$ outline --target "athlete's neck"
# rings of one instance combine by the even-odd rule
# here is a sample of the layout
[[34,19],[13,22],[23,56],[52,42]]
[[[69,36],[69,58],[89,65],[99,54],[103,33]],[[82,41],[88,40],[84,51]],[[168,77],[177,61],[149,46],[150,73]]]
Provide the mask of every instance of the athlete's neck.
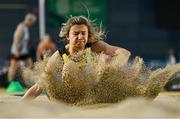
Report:
[[79,52],[80,51],[84,50],[84,48],[79,48],[73,47],[69,47],[69,49],[68,50],[70,54],[74,54]]

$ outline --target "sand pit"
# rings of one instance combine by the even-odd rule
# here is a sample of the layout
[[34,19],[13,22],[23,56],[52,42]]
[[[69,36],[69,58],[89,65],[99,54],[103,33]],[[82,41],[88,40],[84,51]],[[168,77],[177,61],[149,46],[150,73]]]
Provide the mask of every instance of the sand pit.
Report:
[[48,99],[45,95],[40,96],[33,101],[29,102],[20,102],[20,96],[13,96],[5,94],[1,94],[0,97],[0,118],[69,118],[122,118],[174,118],[179,118],[180,116],[180,93],[168,92],[164,92],[166,93],[160,93],[158,97],[153,101],[148,101],[150,100],[140,98],[136,98],[128,99],[119,103],[109,104],[98,104],[78,107],[76,106],[71,106],[63,103],[51,102]]
[[[105,67],[100,63],[96,65],[90,59],[89,64],[81,67],[78,67],[76,63],[72,61],[65,63],[62,71],[58,70],[52,75],[47,74],[42,72],[46,63],[47,62],[40,62],[36,64],[34,69],[26,72],[26,77],[31,78],[38,82],[40,78],[40,83],[44,88],[50,99],[54,99],[62,102],[50,102],[46,96],[42,95],[33,101],[29,102],[20,102],[20,96],[15,96],[4,94],[0,95],[0,118],[69,118],[84,118],[139,118],[180,118],[180,92],[176,93],[160,93],[167,81],[171,79],[176,76],[180,69],[180,64],[170,66],[163,69],[151,70],[145,67],[142,59],[137,57],[134,62],[134,63],[123,66],[119,64],[118,58],[113,60]],[[139,98],[140,96],[145,97],[151,97],[154,101],[143,98]],[[60,64],[54,65],[60,69],[58,65],[62,65],[62,61]],[[99,62],[98,57],[94,60]]]

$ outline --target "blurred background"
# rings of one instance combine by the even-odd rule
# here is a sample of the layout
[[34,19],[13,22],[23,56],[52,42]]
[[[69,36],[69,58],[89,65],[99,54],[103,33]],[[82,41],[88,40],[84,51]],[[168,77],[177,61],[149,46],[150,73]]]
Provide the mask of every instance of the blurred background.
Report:
[[[83,15],[88,16],[87,9],[89,10],[90,16],[91,19],[95,20],[98,25],[102,23],[104,30],[105,28],[107,39],[106,37],[106,42],[115,45],[127,48],[131,51],[133,55],[138,55],[144,58],[148,62],[154,60],[160,63],[164,63],[168,54],[168,50],[173,47],[177,61],[179,60],[178,53],[179,55],[180,37],[180,6],[179,8],[180,0],[117,0],[51,0],[45,0],[45,32],[49,33],[53,38],[54,42],[59,46],[61,46],[62,42],[60,42],[59,33],[61,25],[68,17],[76,15]],[[10,48],[12,43],[14,30],[19,22],[23,21],[25,15],[29,12],[33,12],[38,16],[40,15],[39,8],[39,0],[0,0],[0,55],[0,66],[4,65],[4,62],[7,56],[10,52]],[[39,25],[39,19],[35,26],[31,29],[30,42],[31,47],[35,48],[40,40]]]
[[[38,17],[37,21],[34,27],[30,29],[30,48],[31,54],[35,62],[35,54],[38,44],[42,38],[42,34],[39,32],[43,32],[40,28],[41,20],[45,19],[44,20],[44,32],[51,34],[53,40],[58,47],[62,47],[63,43],[59,37],[59,33],[62,23],[66,21],[68,17],[78,15],[83,15],[90,18],[91,20],[95,20],[95,23],[100,26],[102,23],[102,27],[106,30],[106,36],[105,41],[110,44],[118,46],[123,47],[131,51],[133,56],[138,56],[142,57],[147,65],[154,68],[160,67],[164,67],[168,62],[168,57],[171,55],[175,57],[175,63],[178,63],[180,59],[180,2],[179,0],[38,0],[0,0],[0,66],[2,67],[6,64],[6,60],[10,52],[11,45],[13,40],[13,34],[16,27],[19,22],[23,21],[25,15],[30,12],[35,13]],[[44,13],[44,18],[40,18],[41,14],[40,9],[40,3],[44,2]]]
[[[143,57],[145,61],[151,63],[151,60],[160,65],[163,65],[165,62],[170,48],[173,48],[175,52],[176,60],[179,60],[180,33],[180,6],[179,8],[180,0],[117,0],[52,0],[45,0],[45,32],[48,32],[53,38],[54,42],[59,46],[61,46],[60,38],[58,36],[60,29],[61,24],[71,15],[83,15],[88,16],[88,9],[89,11],[91,19],[95,20],[98,25],[102,23],[104,30],[105,28],[107,39],[106,37],[106,42],[115,45],[127,48],[131,51],[133,55],[137,55]],[[0,62],[0,66],[4,65],[5,60],[10,51],[14,31],[18,23],[22,21],[24,17],[28,12],[32,12],[39,16],[39,6],[40,0],[0,0],[0,55],[1,53]],[[37,44],[40,40],[39,25],[39,20],[30,32],[31,34],[30,47],[32,47],[36,49]]]

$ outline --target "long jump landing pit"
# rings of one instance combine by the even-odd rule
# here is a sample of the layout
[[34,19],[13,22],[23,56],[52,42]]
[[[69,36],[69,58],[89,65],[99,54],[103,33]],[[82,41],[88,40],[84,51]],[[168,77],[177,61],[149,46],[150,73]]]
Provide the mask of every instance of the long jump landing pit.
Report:
[[142,98],[133,98],[127,99],[121,102],[112,104],[98,104],[78,107],[76,106],[72,106],[67,104],[54,102],[49,101],[47,97],[44,95],[39,96],[39,97],[32,101],[28,102],[24,102],[20,101],[21,97],[19,96],[14,96],[7,94],[0,94],[0,118],[41,118],[45,119],[50,118],[69,118],[67,119],[76,118],[110,118],[139,118],[145,119],[148,118],[162,118],[168,118],[170,119],[175,118],[179,119],[180,117],[180,92],[163,92],[158,95],[159,96],[152,101]]

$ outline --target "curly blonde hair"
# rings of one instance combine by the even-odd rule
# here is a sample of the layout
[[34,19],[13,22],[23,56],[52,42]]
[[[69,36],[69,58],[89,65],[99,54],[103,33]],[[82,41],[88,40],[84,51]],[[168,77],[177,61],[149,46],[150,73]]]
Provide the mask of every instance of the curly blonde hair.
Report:
[[99,29],[96,27],[94,25],[92,21],[83,16],[73,16],[75,17],[70,17],[67,21],[67,22],[62,24],[62,26],[59,36],[64,39],[66,39],[66,37],[68,37],[70,29],[73,25],[82,25],[82,24],[87,26],[88,30],[88,43],[90,43],[94,42],[98,40],[103,40],[104,33],[103,33],[101,29]]

